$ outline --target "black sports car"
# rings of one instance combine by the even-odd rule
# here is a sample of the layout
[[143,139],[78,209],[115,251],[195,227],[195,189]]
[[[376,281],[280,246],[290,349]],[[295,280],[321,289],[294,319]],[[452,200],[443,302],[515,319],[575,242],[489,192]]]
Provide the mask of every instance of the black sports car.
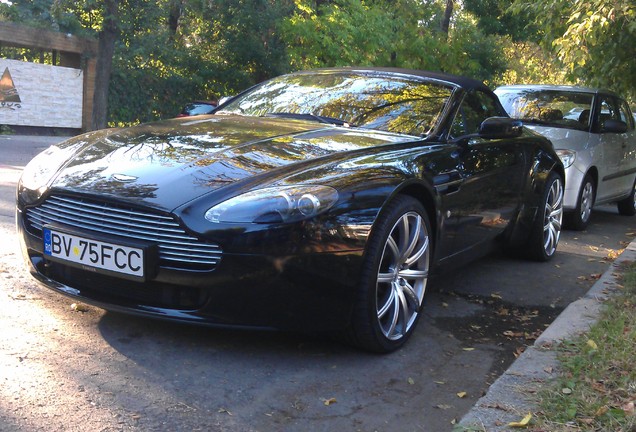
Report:
[[537,260],[549,260],[555,252],[561,229],[564,169],[549,141],[523,128],[520,122],[509,118],[493,93],[479,81],[447,75],[412,70],[345,68],[293,73],[264,82],[225,102],[213,115],[175,119],[119,130],[104,130],[75,137],[40,154],[25,168],[17,191],[17,222],[25,257],[32,274],[46,286],[81,301],[109,309],[155,317],[205,324],[339,332],[360,348],[381,352],[395,350],[409,338],[419,317],[430,271],[483,250],[495,240],[522,249]]

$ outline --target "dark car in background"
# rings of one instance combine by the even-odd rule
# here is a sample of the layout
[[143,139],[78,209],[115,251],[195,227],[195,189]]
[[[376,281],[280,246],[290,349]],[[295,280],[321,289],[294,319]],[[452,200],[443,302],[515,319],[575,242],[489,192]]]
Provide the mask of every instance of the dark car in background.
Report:
[[52,147],[27,164],[17,190],[17,223],[25,259],[33,276],[50,288],[75,299],[112,310],[193,323],[338,333],[360,348],[386,353],[399,347],[410,337],[420,316],[430,272],[485,252],[495,242],[520,249],[534,259],[549,260],[555,253],[560,236],[564,169],[548,140],[521,127],[520,122],[509,118],[493,93],[480,82],[460,77],[412,70],[344,68],[300,72],[275,78],[236,96],[212,115],[175,119],[124,129],[88,133]]
[[185,117],[190,116],[210,114],[217,108],[218,104],[218,100],[209,100],[207,101],[197,101],[191,102],[185,105],[181,112],[176,117]]
[[605,90],[571,86],[537,85],[515,85],[499,87],[495,90],[510,117],[521,119],[526,126],[550,139],[566,168],[566,187],[564,200],[565,220],[570,228],[583,230],[589,223],[593,206],[610,203],[616,203],[620,214],[630,216],[636,215],[636,132],[634,118],[626,101],[616,94]]

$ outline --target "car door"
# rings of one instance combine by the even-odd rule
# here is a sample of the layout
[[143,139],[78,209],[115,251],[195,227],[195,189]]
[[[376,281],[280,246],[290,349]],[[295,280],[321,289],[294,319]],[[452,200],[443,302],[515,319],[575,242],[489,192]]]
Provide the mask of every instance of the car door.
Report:
[[620,172],[624,180],[621,183],[623,189],[621,195],[628,193],[634,185],[636,174],[636,127],[633,115],[626,101],[618,98],[618,106],[620,118],[627,126],[627,130],[621,134],[621,158],[619,163],[620,167]]
[[[453,249],[458,252],[468,249],[484,241],[492,239],[506,228],[516,213],[520,202],[525,176],[523,149],[518,140],[502,139],[487,139],[475,137],[461,145],[458,154],[458,165],[461,178],[461,184],[457,192],[446,197],[447,227],[451,227],[454,234]],[[474,91],[467,94],[462,102],[452,125],[450,135],[452,139],[476,133],[481,123],[488,117],[506,115],[500,111],[497,102],[489,95],[480,91]]]
[[621,116],[621,110],[619,102],[613,95],[601,94],[596,105],[596,113],[593,128],[593,139],[597,141],[598,160],[600,160],[598,165],[599,177],[596,202],[606,202],[617,196],[621,195],[633,185],[633,173],[629,171],[635,167],[631,166],[633,156],[629,156],[628,161],[624,160],[628,152],[628,134],[609,130],[605,125],[609,120],[622,121],[627,115]]

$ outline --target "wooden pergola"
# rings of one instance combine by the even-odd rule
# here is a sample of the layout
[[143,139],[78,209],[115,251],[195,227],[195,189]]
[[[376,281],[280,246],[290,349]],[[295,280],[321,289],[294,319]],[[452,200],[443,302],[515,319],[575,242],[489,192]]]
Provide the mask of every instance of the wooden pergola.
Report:
[[96,62],[98,47],[98,43],[95,39],[82,38],[67,34],[29,27],[0,21],[0,44],[20,48],[39,49],[58,53],[59,66],[81,69],[83,73],[83,95],[82,130],[87,131],[92,129],[91,125],[93,108],[93,99],[95,90]]

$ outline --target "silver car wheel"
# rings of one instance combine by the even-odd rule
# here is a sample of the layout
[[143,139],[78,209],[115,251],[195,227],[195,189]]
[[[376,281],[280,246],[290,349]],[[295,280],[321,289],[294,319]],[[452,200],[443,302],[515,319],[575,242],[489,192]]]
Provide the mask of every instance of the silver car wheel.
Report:
[[563,185],[561,179],[557,177],[552,183],[545,203],[544,224],[544,249],[547,256],[551,256],[555,253],[559,240],[562,227],[563,207]]
[[594,187],[592,183],[586,180],[581,193],[581,201],[579,210],[580,212],[580,218],[583,223],[587,223],[590,217],[593,205],[594,197]]
[[429,269],[430,246],[429,233],[422,217],[416,212],[411,211],[401,216],[393,226],[384,246],[377,276],[376,293],[377,317],[380,328],[385,337],[390,340],[398,340],[405,336],[415,321],[420,310],[425,292]]

